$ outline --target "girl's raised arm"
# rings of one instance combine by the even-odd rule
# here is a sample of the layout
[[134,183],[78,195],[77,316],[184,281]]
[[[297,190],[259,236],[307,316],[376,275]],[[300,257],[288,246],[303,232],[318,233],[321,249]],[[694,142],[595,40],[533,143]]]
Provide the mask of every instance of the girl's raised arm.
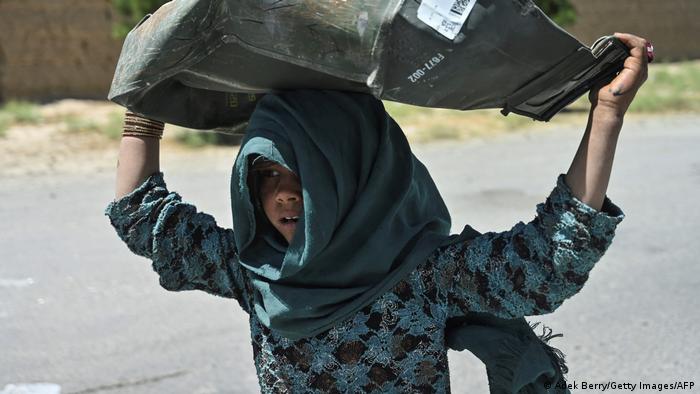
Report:
[[606,196],[616,145],[624,116],[638,90],[647,78],[650,45],[642,38],[627,34],[615,33],[630,49],[630,56],[626,59],[623,70],[608,84],[594,88],[589,95],[591,106],[588,124],[579,148],[566,175],[560,174],[556,186],[544,204],[538,204],[536,219],[526,224],[520,222],[509,231],[501,233],[472,234],[471,239],[451,245],[441,252],[442,265],[454,280],[448,297],[452,317],[472,312],[486,312],[507,318],[514,318],[551,312],[580,290],[588,278],[590,271],[611,244],[615,229],[624,217],[623,212]]
[[[144,182],[148,176],[159,171],[159,158],[160,138],[164,125],[160,122],[152,121],[127,112],[124,126],[126,135],[122,136],[117,164],[116,187],[115,197],[118,199],[129,193]],[[126,130],[142,130],[137,132],[130,132]]]
[[508,231],[502,232],[473,233],[469,238],[438,250],[439,270],[450,279],[448,293],[449,317],[463,316],[470,312],[485,312],[504,318],[513,318],[550,313],[560,306],[568,298],[579,292],[587,280],[591,270],[604,254],[611,243],[617,226],[624,218],[623,212],[606,196],[601,211],[596,210],[574,197],[565,181],[565,175],[560,173],[556,186],[544,203],[537,204],[537,216],[528,223],[519,222]]
[[237,299],[244,310],[248,312],[247,298],[244,294],[247,284],[239,264],[234,242],[233,230],[219,227],[212,216],[198,211],[193,205],[182,202],[181,196],[175,192],[169,192],[159,169],[159,139],[151,136],[124,135],[120,147],[116,187],[116,200],[109,203],[105,211],[118,235],[132,252],[152,260],[152,267],[159,274],[161,286],[170,291],[200,290],[219,296]]
[[624,116],[641,85],[646,81],[648,73],[648,61],[649,55],[646,50],[650,47],[647,41],[639,37],[628,34],[617,33],[614,35],[630,47],[630,56],[626,59],[623,70],[610,83],[592,88],[589,98],[591,105],[587,128],[571,165],[566,175],[566,180],[574,195],[583,202],[597,210],[601,209],[608,185],[615,151]]

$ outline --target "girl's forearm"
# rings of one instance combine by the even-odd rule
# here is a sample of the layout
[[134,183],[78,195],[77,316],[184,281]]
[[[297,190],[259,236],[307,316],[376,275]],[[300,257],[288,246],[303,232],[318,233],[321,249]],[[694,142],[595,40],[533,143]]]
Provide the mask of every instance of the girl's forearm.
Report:
[[571,165],[565,177],[566,182],[570,188],[573,195],[584,203],[597,210],[601,209],[606,194],[611,172],[617,142],[623,122],[623,115],[610,111],[605,108],[594,106],[590,111],[587,128]]
[[134,190],[140,185],[152,174],[159,171],[159,139],[150,137],[128,136],[123,136],[121,141],[117,165],[116,190],[116,199],[120,198]]

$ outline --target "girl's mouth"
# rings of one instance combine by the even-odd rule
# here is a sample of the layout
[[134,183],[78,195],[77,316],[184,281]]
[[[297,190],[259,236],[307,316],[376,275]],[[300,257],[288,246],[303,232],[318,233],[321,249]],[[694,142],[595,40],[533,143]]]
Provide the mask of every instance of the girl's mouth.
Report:
[[280,219],[280,223],[285,226],[295,226],[299,219],[299,216],[292,216],[288,217],[283,217]]

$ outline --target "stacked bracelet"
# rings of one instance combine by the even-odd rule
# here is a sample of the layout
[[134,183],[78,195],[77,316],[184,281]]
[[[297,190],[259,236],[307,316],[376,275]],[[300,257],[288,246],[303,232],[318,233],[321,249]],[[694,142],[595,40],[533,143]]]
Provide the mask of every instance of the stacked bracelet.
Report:
[[128,111],[126,113],[122,136],[134,136],[151,137],[161,139],[163,134],[164,126],[163,122],[153,120],[142,117],[132,112]]

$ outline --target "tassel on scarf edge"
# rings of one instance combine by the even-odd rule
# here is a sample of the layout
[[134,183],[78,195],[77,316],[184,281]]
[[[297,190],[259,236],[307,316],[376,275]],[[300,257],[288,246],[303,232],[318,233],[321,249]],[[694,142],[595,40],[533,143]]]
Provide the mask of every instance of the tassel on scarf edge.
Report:
[[[555,361],[564,376],[568,373],[568,368],[566,364],[565,355],[561,350],[547,343],[552,339],[558,337],[563,337],[563,333],[553,334],[553,329],[542,324],[542,334],[537,336],[545,350],[553,361]],[[542,323],[540,322],[531,323],[530,326],[534,333],[534,329]]]
[[[518,360],[523,349],[518,347],[513,342],[505,341],[500,344],[502,350],[498,356],[497,355],[491,368],[487,368],[487,376],[489,387],[491,393],[510,393],[510,387],[503,386],[503,383],[512,382],[514,378],[514,372],[510,366],[514,365]],[[554,378],[553,384],[566,381],[563,375],[567,373],[568,369],[564,361],[565,357],[563,353],[558,349],[547,344],[547,341],[554,337],[563,336],[563,334],[556,334],[552,335],[552,330],[546,331],[548,327],[543,327],[543,334],[538,336],[533,330],[532,335],[539,339],[541,345],[544,349],[553,365],[558,370]],[[536,394],[541,392],[531,384],[521,388],[518,394]],[[537,327],[540,323],[536,323],[533,327]],[[526,341],[520,343],[526,343]]]
[[[514,371],[508,367],[514,365],[517,361],[523,349],[516,345],[515,342],[505,341],[500,344],[502,350],[499,355],[495,358],[494,363],[491,368],[487,368],[487,374],[490,391],[492,393],[509,392],[507,387],[503,386],[502,382],[512,382],[514,378]],[[548,344],[552,338],[563,337],[562,333],[554,334],[552,329],[542,324],[543,334],[539,335],[534,331],[542,322],[536,322],[531,324],[527,322],[531,330],[528,335],[539,339],[539,342],[547,354],[555,370],[556,374],[552,383],[553,384],[566,381],[564,374],[568,373],[568,368],[565,361],[565,356],[562,351]],[[535,393],[541,392],[531,385],[521,388],[518,394]],[[521,339],[521,343],[528,343],[528,340]]]

